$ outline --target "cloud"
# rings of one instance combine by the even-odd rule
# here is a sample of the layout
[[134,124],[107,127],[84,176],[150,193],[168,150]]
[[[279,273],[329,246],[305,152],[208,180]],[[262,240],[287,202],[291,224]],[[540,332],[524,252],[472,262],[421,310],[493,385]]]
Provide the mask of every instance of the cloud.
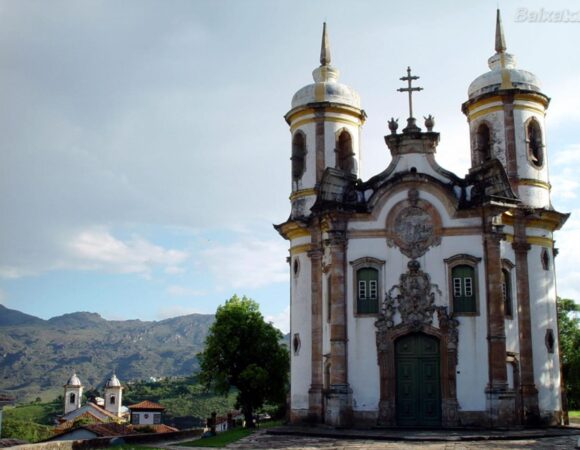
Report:
[[194,297],[203,296],[207,294],[207,292],[202,290],[196,289],[187,288],[182,286],[176,285],[172,285],[167,287],[166,292],[172,296],[183,297]]
[[149,274],[154,266],[176,267],[188,258],[188,253],[178,250],[167,249],[149,242],[138,236],[134,236],[125,242],[112,236],[109,231],[102,229],[86,230],[75,236],[70,245],[72,256],[79,261],[82,268],[120,273],[130,273]]
[[290,308],[288,305],[281,313],[274,315],[269,315],[264,318],[268,322],[272,322],[274,326],[280,330],[285,334],[289,332],[290,320]]
[[287,244],[282,239],[270,240],[261,240],[242,236],[240,241],[229,245],[219,245],[207,250],[202,251],[200,256],[204,261],[206,266],[213,275],[216,287],[221,290],[230,287],[238,289],[243,288],[257,288],[275,283],[288,282],[288,268],[284,257],[287,253]]
[[184,315],[195,314],[206,314],[201,312],[197,309],[192,307],[186,307],[179,305],[168,305],[158,309],[157,314],[157,318],[161,320],[180,316]]

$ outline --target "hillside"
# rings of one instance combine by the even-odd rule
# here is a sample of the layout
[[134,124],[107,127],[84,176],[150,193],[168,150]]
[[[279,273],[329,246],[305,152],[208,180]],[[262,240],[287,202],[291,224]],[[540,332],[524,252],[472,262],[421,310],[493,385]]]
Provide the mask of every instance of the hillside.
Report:
[[20,400],[27,398],[32,399],[48,391],[55,393],[61,392],[62,387],[74,369],[87,388],[100,387],[114,368],[121,381],[145,379],[150,377],[187,376],[198,368],[195,354],[202,350],[205,337],[215,316],[195,314],[151,322],[137,320],[121,321],[108,321],[95,313],[77,312],[45,320],[0,306],[0,390],[11,392]]

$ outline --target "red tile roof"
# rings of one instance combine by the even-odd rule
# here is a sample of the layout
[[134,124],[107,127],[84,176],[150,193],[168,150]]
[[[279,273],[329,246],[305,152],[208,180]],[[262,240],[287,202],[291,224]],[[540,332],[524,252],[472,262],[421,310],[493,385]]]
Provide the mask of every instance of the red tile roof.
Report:
[[165,407],[160,404],[147,400],[146,400],[136,404],[127,406],[131,410],[135,410],[156,411],[161,411],[165,410]]
[[174,428],[164,424],[156,424],[154,425],[149,425],[133,426],[134,429],[141,428],[139,427],[149,428],[153,429],[155,433],[164,433],[180,431],[176,428]]

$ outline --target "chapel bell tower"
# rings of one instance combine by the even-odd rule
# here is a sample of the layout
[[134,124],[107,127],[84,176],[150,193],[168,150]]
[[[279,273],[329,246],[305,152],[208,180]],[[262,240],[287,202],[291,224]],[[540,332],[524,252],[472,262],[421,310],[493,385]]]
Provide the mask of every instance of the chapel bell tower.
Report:
[[545,139],[545,115],[550,99],[541,91],[539,79],[530,72],[516,68],[515,56],[506,52],[506,45],[499,9],[496,20],[495,45],[495,54],[489,58],[488,63],[490,70],[474,80],[469,87],[468,92],[469,99],[462,105],[462,109],[468,120],[470,131],[472,168],[479,167],[496,158],[503,164],[512,188],[524,205],[536,208],[550,208],[550,185],[548,175]]
[[107,382],[105,386],[105,409],[119,417],[121,416],[122,398],[122,391],[123,389],[119,380],[113,372],[111,378]]
[[314,83],[301,88],[294,96],[291,103],[292,109],[284,116],[290,127],[292,148],[291,158],[292,162],[291,185],[292,218],[306,217],[310,215],[310,210],[316,199],[318,187],[325,169],[331,167],[340,170],[358,178],[360,171],[360,130],[366,116],[360,105],[359,95],[352,88],[338,82],[339,70],[331,65],[331,56],[328,36],[325,22],[323,29],[320,59],[320,66],[313,71]]
[[78,376],[74,372],[73,374],[64,386],[64,414],[68,414],[68,413],[77,409],[81,407],[82,396],[83,392],[83,387],[81,382]]

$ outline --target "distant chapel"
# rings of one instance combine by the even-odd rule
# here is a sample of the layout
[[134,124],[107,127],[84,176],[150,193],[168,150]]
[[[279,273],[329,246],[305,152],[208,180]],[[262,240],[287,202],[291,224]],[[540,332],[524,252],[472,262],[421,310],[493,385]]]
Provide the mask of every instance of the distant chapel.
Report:
[[[439,139],[431,115],[425,121],[425,130],[418,126],[412,112],[400,131],[397,120],[388,121],[389,134],[384,137],[393,159],[384,170],[366,181],[359,180],[360,132],[366,117],[355,90],[338,82],[339,71],[332,66],[326,26],[323,32],[320,66],[313,71],[314,82],[297,91],[285,118],[291,130],[291,212],[287,221],[275,227],[290,244],[291,304],[291,378],[290,411],[292,422],[317,422],[339,427],[368,425],[423,427],[487,426],[508,427],[561,423],[563,409],[557,326],[554,234],[569,216],[554,210],[550,198],[544,119],[549,102],[535,74],[516,68],[515,58],[507,52],[498,10],[494,54],[488,61],[490,70],[472,81],[462,110],[467,118],[471,140],[471,168],[463,179],[437,165],[435,155]],[[416,78],[409,69],[403,79],[410,101]]]

